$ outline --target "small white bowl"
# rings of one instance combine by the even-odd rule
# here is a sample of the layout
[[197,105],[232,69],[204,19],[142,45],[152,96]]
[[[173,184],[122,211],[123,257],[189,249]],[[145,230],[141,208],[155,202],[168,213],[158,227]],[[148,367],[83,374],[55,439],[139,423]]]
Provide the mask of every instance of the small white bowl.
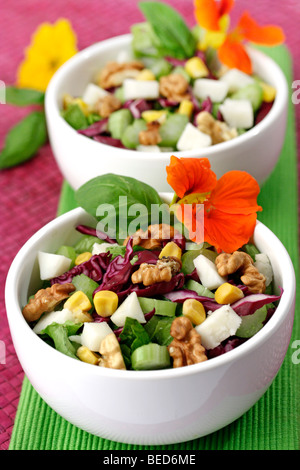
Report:
[[261,184],[267,179],[277,163],[284,140],[286,128],[288,95],[288,86],[282,70],[271,58],[253,48],[249,50],[254,66],[254,71],[263,79],[276,87],[277,95],[272,108],[265,118],[252,129],[232,140],[196,151],[150,153],[112,147],[92,140],[78,133],[64,121],[60,114],[62,98],[66,92],[74,96],[80,96],[88,83],[92,81],[95,75],[107,62],[116,58],[120,50],[130,51],[131,35],[123,35],[95,44],[80,52],[64,64],[55,74],[46,90],[45,106],[50,142],[58,165],[64,177],[74,189],[99,174],[114,173],[134,177],[154,187],[159,191],[171,191],[166,181],[166,167],[170,161],[170,155],[174,154],[179,157],[208,157],[212,167],[218,178],[229,170],[243,170],[248,172]]
[[8,273],[5,292],[7,315],[15,349],[25,373],[36,390],[48,405],[64,418],[81,429],[110,440],[141,445],[158,445],[182,442],[197,438],[216,431],[237,419],[258,401],[271,384],[281,366],[290,342],[295,308],[295,278],[293,266],[287,251],[275,235],[262,223],[258,222],[255,231],[254,240],[260,250],[267,253],[271,261],[275,275],[275,284],[283,288],[283,294],[276,311],[269,321],[254,337],[230,352],[202,363],[180,368],[155,371],[123,371],[103,368],[81,362],[64,355],[43,342],[32,330],[23,317],[21,309],[27,302],[28,296],[36,291],[39,286],[39,276],[37,262],[37,251],[55,251],[61,244],[74,244],[81,235],[75,230],[76,224],[90,224],[93,219],[79,207],[55,219],[40,230],[24,245],[15,258]]

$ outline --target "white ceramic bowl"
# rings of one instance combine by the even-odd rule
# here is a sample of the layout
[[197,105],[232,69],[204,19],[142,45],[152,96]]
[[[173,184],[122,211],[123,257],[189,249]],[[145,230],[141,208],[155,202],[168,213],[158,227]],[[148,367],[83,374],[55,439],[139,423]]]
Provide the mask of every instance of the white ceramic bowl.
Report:
[[27,303],[27,296],[37,291],[39,276],[36,258],[38,250],[48,251],[55,250],[62,244],[75,243],[80,235],[74,228],[78,223],[89,224],[92,219],[80,208],[59,217],[45,226],[29,239],[14,259],[8,274],[5,292],[7,314],[13,341],[20,363],[33,386],[47,404],[63,417],[83,430],[108,439],[133,444],[156,445],[182,442],[206,435],[227,425],[243,415],[265,392],[271,384],[283,362],[290,340],[293,323],[295,299],[295,279],[293,265],[283,245],[267,227],[258,222],[255,231],[254,240],[260,250],[267,253],[271,261],[275,275],[275,284],[283,287],[284,291],[276,312],[269,321],[256,335],[234,350],[200,364],[174,369],[151,371],[124,371],[102,368],[77,361],[55,350],[41,340],[31,329],[22,316],[21,307]]
[[[99,174],[115,173],[134,177],[151,185],[159,191],[171,191],[166,181],[166,167],[169,163],[171,153],[152,153],[116,148],[94,141],[78,133],[66,123],[60,114],[63,93],[69,93],[74,96],[80,96],[88,83],[93,80],[95,75],[109,60],[113,60],[121,50],[130,51],[131,35],[123,35],[95,44],[80,52],[68,61],[56,72],[49,85],[46,93],[45,106],[50,142],[58,165],[64,177],[74,189]],[[260,123],[244,134],[230,141],[196,151],[173,152],[178,157],[208,157],[218,178],[226,172],[232,170],[243,170],[249,172],[260,184],[265,181],[276,165],[284,141],[286,126],[288,94],[288,89],[285,77],[279,66],[270,58],[256,50],[249,50],[254,66],[254,70],[265,80],[276,87],[277,95],[272,109]]]

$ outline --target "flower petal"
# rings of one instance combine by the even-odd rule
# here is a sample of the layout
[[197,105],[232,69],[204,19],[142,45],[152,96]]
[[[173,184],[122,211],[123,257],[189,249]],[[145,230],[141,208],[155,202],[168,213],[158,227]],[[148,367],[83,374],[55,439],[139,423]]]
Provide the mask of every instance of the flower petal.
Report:
[[223,252],[231,253],[240,248],[249,241],[254,231],[257,218],[257,214],[255,213],[245,215],[243,214],[227,214],[218,210],[214,210],[209,213],[205,213],[204,220],[204,240],[216,247],[218,252],[225,251]]
[[234,0],[221,0],[219,6],[219,13],[220,17],[229,13],[232,9],[234,5]]
[[215,173],[211,169],[209,160],[206,158],[179,158],[173,155],[171,155],[170,165],[166,167],[167,173],[167,182],[173,189],[179,198],[182,199],[185,195],[193,193],[206,193],[211,191],[215,187],[217,180]]
[[207,207],[210,211],[216,209],[227,214],[232,214],[249,215],[262,210],[261,206],[257,205],[257,198],[260,191],[260,188],[257,182],[251,175],[246,172],[234,170],[226,173],[219,179],[214,189],[211,193]]
[[194,9],[195,18],[199,25],[205,29],[212,31],[219,31],[220,29],[219,22],[220,18],[219,9],[217,3],[213,0],[195,0],[194,5],[195,11]]
[[218,50],[218,56],[220,61],[225,65],[230,68],[236,68],[248,74],[252,74],[252,65],[251,60],[245,48],[242,43],[235,39],[232,35],[228,35],[223,43]]
[[237,27],[238,29],[245,39],[257,44],[269,46],[281,44],[285,40],[285,36],[281,28],[277,26],[271,25],[260,26],[250,15],[248,12],[244,12],[239,21]]

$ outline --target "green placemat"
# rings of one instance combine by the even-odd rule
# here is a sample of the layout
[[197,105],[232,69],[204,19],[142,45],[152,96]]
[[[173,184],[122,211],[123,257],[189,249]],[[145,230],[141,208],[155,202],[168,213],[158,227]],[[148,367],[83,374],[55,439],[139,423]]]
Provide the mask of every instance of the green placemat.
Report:
[[[165,446],[140,446],[121,444],[97,437],[79,429],[66,421],[46,405],[25,377],[22,389],[9,450],[139,450],[143,449],[172,450],[299,450],[299,402],[300,395],[299,378],[300,366],[293,362],[292,357],[295,350],[292,346],[294,341],[300,338],[300,312],[299,299],[297,299],[295,320],[292,338],[286,357],[278,374],[271,386],[264,395],[247,413],[230,425],[208,436],[184,443]],[[264,210],[258,218],[276,234],[286,247],[294,264],[297,278],[299,283],[298,252],[298,210],[297,157],[294,108],[290,97],[289,103],[288,126],[284,146],[276,169],[260,191],[259,202]],[[285,45],[271,49],[265,49],[265,52],[272,56],[285,72],[289,85],[292,81],[292,63],[290,55]],[[67,183],[63,183],[58,213],[62,214],[76,206],[73,192]]]

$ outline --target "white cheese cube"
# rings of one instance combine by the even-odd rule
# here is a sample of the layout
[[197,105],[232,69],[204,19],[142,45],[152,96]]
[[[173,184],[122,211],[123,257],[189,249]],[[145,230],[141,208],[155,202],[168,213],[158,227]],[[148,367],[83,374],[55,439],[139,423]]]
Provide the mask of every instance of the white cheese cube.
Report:
[[125,101],[129,100],[138,99],[155,99],[159,98],[159,82],[155,80],[137,80],[130,78],[126,78],[123,83],[123,92]]
[[94,107],[97,102],[102,98],[109,94],[108,93],[108,92],[102,88],[92,83],[89,83],[85,89],[85,90],[82,96],[82,100],[89,106]]
[[258,271],[265,276],[266,280],[266,287],[269,286],[272,281],[273,277],[273,270],[270,261],[268,257],[265,253],[260,253],[255,255],[255,260],[254,264]]
[[202,285],[210,290],[213,290],[217,288],[225,282],[228,278],[220,276],[214,263],[204,255],[201,254],[193,260],[193,262]]
[[225,73],[220,79],[220,81],[226,83],[228,86],[228,92],[231,93],[235,92],[249,84],[250,84],[254,82],[253,78],[247,74],[237,69],[231,69]]
[[117,309],[110,318],[113,323],[117,326],[120,327],[125,325],[126,318],[129,317],[133,318],[137,320],[141,323],[145,323],[146,321],[136,293],[132,292],[123,302]]
[[41,280],[48,280],[59,276],[69,270],[71,263],[71,259],[68,258],[62,255],[55,254],[38,251],[38,260],[40,272],[40,276]]
[[177,145],[177,149],[180,151],[190,150],[207,147],[211,145],[212,143],[211,137],[207,134],[206,134],[201,131],[191,123],[187,123],[181,135],[178,140]]
[[200,334],[201,338],[201,342],[203,346],[207,349],[212,349],[216,347],[223,341],[229,337],[235,334],[240,325],[242,320],[240,316],[236,314],[232,308],[228,305],[224,305],[218,309],[208,315],[204,322],[199,325],[195,327],[196,331]]
[[219,103],[223,101],[227,95],[228,91],[228,86],[226,82],[218,80],[210,79],[205,79],[203,78],[195,80],[194,87],[194,93],[198,99],[204,100],[209,97],[213,102],[217,102]]
[[48,312],[43,314],[34,327],[33,330],[36,334],[38,334],[49,325],[53,323],[63,324],[68,321],[75,321],[73,314],[70,310],[66,309],[63,309],[59,311],[54,311]]
[[92,255],[95,255],[107,252],[109,248],[113,247],[117,247],[120,246],[116,243],[110,243],[104,242],[102,243],[94,243],[93,246],[92,251]]
[[250,100],[244,99],[236,100],[228,98],[220,105],[219,109],[225,121],[229,127],[234,128],[240,128],[247,129],[251,128],[254,124],[254,114],[252,105]]
[[92,351],[98,351],[99,353],[101,342],[107,335],[112,333],[114,331],[110,327],[107,322],[104,321],[99,323],[95,322],[85,322],[83,328],[81,336],[81,342],[82,346],[86,346],[88,348]]

